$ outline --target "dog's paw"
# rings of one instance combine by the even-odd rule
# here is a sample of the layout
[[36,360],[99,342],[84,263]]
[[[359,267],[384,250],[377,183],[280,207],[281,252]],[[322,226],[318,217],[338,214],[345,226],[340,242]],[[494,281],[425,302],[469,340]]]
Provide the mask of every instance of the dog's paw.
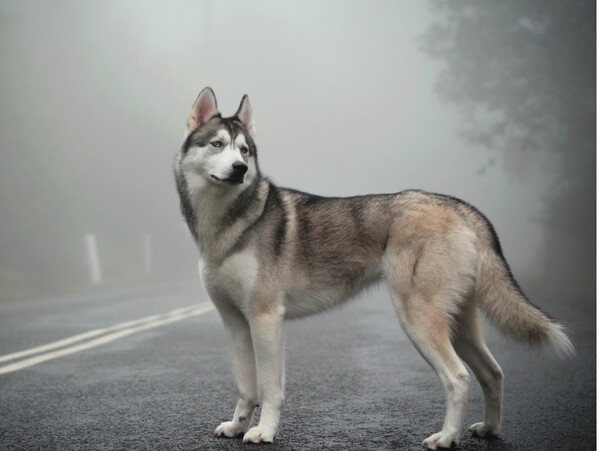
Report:
[[483,422],[479,422],[472,425],[468,429],[472,436],[481,438],[488,437],[498,437],[500,432],[500,428],[496,426],[490,425]]
[[228,437],[233,438],[242,435],[246,432],[247,428],[245,426],[238,422],[231,421],[227,421],[222,423],[215,429],[214,434],[215,437]]
[[459,437],[458,432],[446,431],[442,431],[432,435],[423,441],[422,444],[429,449],[435,450],[442,448],[450,448],[454,445],[459,446]]
[[244,443],[272,443],[277,431],[259,425],[249,429],[247,433],[244,435],[243,440]]

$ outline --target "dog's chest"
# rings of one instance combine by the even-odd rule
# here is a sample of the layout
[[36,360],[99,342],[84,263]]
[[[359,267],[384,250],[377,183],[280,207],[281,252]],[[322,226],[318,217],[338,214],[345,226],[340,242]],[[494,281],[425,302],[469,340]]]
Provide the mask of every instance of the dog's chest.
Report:
[[244,301],[246,297],[252,290],[256,281],[259,266],[258,261],[253,250],[246,249],[246,250],[233,254],[225,259],[220,265],[208,264],[204,267],[203,272],[204,282],[210,294],[221,298],[225,298],[230,301],[239,304]]

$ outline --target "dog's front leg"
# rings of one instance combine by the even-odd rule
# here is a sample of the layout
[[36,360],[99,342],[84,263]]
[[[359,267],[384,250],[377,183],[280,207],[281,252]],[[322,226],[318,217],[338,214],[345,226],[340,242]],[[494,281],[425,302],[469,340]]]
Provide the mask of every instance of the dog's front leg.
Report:
[[279,429],[280,412],[284,402],[284,370],[283,347],[282,325],[284,318],[284,307],[276,306],[266,311],[262,311],[249,317],[256,360],[259,392],[261,403],[261,412],[259,424],[248,431],[242,441],[255,443],[266,442],[272,442]]
[[250,327],[246,319],[238,309],[231,305],[223,303],[216,303],[224,325],[228,349],[231,359],[233,373],[238,394],[238,400],[232,420],[220,424],[214,432],[215,436],[235,437],[245,433],[248,429],[254,411],[258,404],[258,391],[256,379],[256,367]]

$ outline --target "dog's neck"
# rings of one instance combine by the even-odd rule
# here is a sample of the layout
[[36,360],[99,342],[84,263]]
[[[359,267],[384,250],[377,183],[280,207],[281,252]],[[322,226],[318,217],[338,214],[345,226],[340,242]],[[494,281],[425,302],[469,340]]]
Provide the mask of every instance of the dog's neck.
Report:
[[[180,174],[185,180],[185,193],[180,192],[183,213],[191,232],[195,239],[201,256],[207,264],[220,264],[238,242],[239,238],[246,228],[262,214],[269,188],[269,182],[257,173],[240,185],[234,186],[227,186],[209,182],[194,174]],[[246,213],[236,218],[235,209],[244,209]],[[248,203],[248,205],[237,205],[241,203]],[[192,210],[186,213],[186,209]]]

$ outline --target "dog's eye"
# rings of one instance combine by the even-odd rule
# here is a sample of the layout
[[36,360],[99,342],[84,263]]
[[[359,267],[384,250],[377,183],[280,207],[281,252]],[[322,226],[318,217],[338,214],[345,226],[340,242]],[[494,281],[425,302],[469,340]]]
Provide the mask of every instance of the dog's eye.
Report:
[[240,150],[242,154],[247,154],[249,151],[248,147],[242,147]]
[[210,142],[212,143],[210,144],[214,147],[218,148],[222,146],[222,143],[219,141]]

